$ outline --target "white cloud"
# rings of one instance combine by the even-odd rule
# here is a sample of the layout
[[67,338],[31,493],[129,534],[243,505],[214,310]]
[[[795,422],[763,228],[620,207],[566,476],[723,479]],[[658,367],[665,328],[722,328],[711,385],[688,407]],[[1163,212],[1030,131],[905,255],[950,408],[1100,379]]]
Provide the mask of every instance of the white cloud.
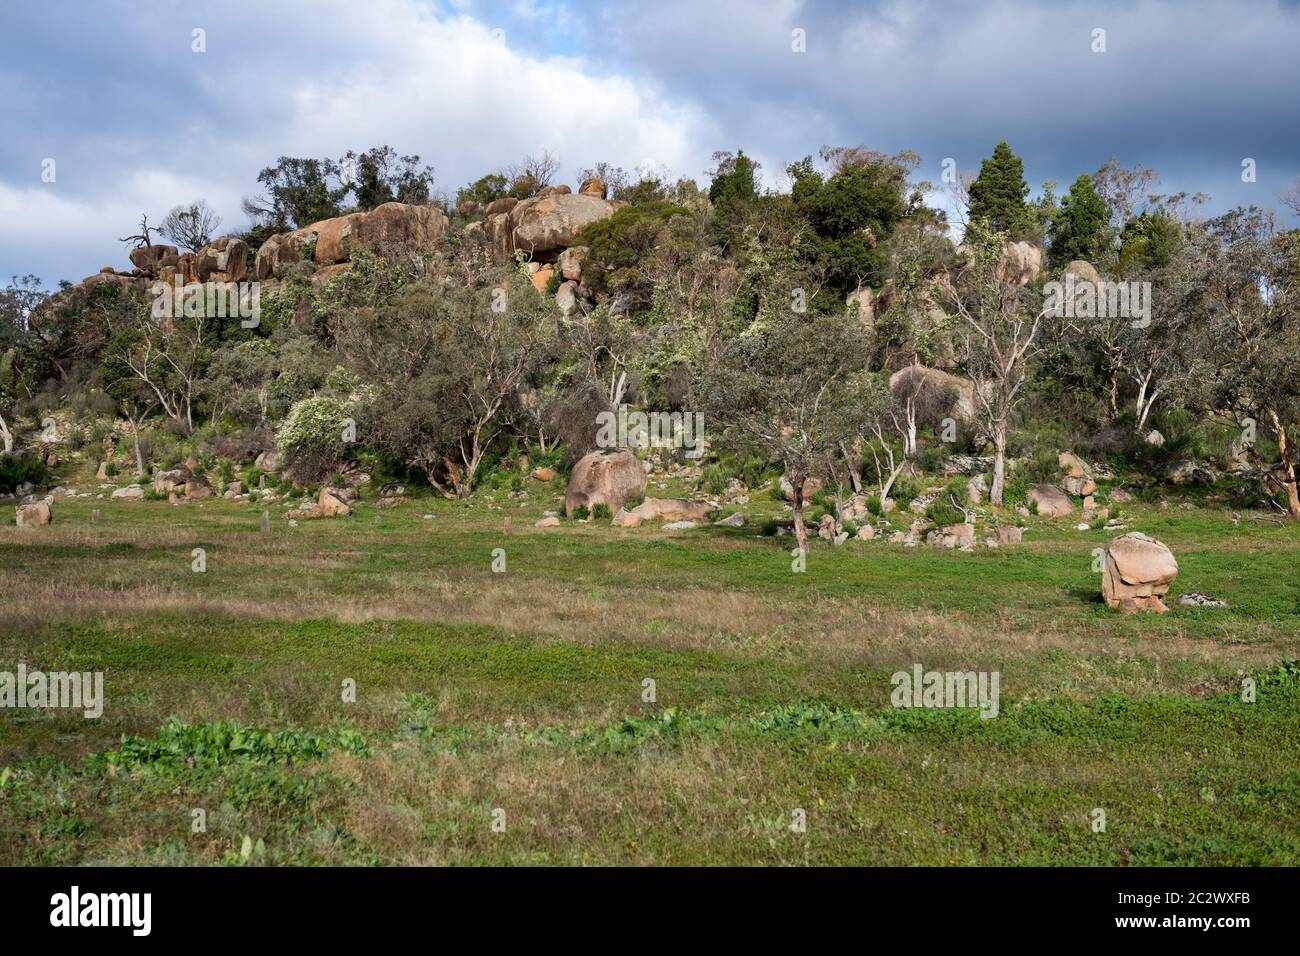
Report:
[[[256,173],[282,155],[330,156],[385,143],[435,166],[439,188],[451,193],[462,184],[545,148],[561,159],[565,182],[599,159],[632,168],[648,157],[678,173],[698,175],[708,159],[699,146],[714,139],[707,118],[697,108],[666,96],[661,89],[576,58],[530,55],[493,37],[492,26],[460,15],[440,20],[409,0],[384,0],[366,4],[339,3],[266,11],[260,2],[227,11],[226,18],[278,19],[301,24],[280,47],[238,46],[229,32],[209,29],[209,53],[198,57],[179,49],[183,67],[196,73],[187,102],[168,102],[166,85],[157,85],[156,125],[139,124],[137,113],[107,148],[98,149],[84,176],[63,175],[73,162],[60,160],[60,184],[44,189],[0,181],[0,216],[23,225],[21,233],[0,239],[0,266],[7,272],[37,271],[50,286],[59,278],[79,279],[106,264],[127,265],[119,242],[146,210],[157,220],[174,204],[206,197],[232,230],[243,224],[239,196],[257,192]],[[123,35],[151,44],[176,31],[156,22],[127,24]],[[83,151],[92,132],[64,134]]]

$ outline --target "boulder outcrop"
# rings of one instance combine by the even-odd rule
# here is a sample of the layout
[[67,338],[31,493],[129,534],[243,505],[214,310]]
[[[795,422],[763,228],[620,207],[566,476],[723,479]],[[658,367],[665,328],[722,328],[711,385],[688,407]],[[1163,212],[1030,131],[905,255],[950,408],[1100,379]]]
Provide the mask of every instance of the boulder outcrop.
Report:
[[624,450],[599,450],[587,454],[577,462],[571,471],[565,494],[566,516],[572,517],[578,507],[592,508],[598,504],[603,504],[616,512],[631,498],[643,496],[646,488],[646,473],[641,463],[631,452]]
[[515,207],[510,214],[511,236],[511,251],[520,250],[536,258],[554,258],[560,251],[573,245],[579,233],[589,224],[613,215],[615,208],[613,204],[603,199],[581,193],[577,195],[569,194],[553,194],[543,197],[526,200]]
[[366,212],[357,212],[317,222],[292,232],[271,237],[259,248],[255,268],[257,279],[263,280],[273,277],[288,264],[303,260],[306,252],[311,251],[311,260],[318,268],[350,261],[354,251],[363,250],[376,254],[397,250],[424,255],[434,255],[448,227],[447,217],[435,206],[389,202]]
[[1069,515],[1073,512],[1074,506],[1069,497],[1059,489],[1051,485],[1043,484],[1037,484],[1029,487],[1027,491],[1027,498],[1030,503],[1036,505],[1037,512],[1040,516],[1051,517],[1060,517]]

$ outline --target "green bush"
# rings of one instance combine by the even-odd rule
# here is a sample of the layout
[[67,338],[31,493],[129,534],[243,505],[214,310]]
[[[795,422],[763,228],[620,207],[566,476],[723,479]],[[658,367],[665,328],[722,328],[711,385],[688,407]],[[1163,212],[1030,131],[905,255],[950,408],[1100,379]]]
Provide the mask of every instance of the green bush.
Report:
[[900,475],[896,480],[890,491],[890,496],[904,507],[912,500],[920,495],[922,491],[922,484],[916,479],[907,475]]
[[775,518],[770,517],[764,521],[760,527],[760,534],[766,537],[771,537],[777,535],[779,528],[779,524]]
[[589,509],[584,505],[580,505],[573,509],[572,519],[578,521],[583,521],[587,520],[590,514]]
[[299,483],[306,484],[319,480],[342,463],[346,453],[343,441],[343,431],[348,412],[346,405],[335,399],[324,397],[311,397],[295,403],[275,436],[277,443],[284,452],[286,461],[285,473]]
[[50,473],[44,462],[39,459],[0,454],[0,493],[11,494],[20,484],[29,483],[37,487],[46,485],[51,477]]
[[1029,482],[1022,472],[1005,479],[1003,489],[1003,502],[1004,506],[1011,508],[1018,504],[1025,504],[1027,500],[1027,491]]
[[1040,448],[1036,450],[1021,472],[1028,484],[1038,484],[1043,483],[1054,484],[1059,480],[1061,473],[1057,454],[1048,448]]
[[722,463],[708,465],[703,471],[702,478],[703,485],[709,493],[715,495],[720,495],[724,493],[731,477],[728,469],[724,467]]
[[950,480],[927,507],[926,516],[940,526],[962,523],[965,519],[964,513],[954,505],[953,501],[964,502],[967,494],[966,478],[957,477]]
[[613,515],[609,505],[603,502],[599,502],[592,507],[591,512],[592,518],[598,520],[611,520]]

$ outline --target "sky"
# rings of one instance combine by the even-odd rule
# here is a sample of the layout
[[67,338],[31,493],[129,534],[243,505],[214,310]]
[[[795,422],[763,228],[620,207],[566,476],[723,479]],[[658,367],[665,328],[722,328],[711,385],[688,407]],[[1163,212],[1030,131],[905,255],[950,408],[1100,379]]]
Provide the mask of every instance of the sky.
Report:
[[[599,161],[707,183],[713,151],[742,149],[761,163],[767,187],[785,188],[784,166],[831,144],[920,153],[919,177],[939,183],[945,159],[973,171],[1002,138],[1022,157],[1033,192],[1052,179],[1060,191],[1111,156],[1161,173],[1160,192],[1207,192],[1209,213],[1251,203],[1280,208],[1278,197],[1300,177],[1300,14],[1297,0],[1077,1],[1071,0],[848,2],[821,0],[657,0],[653,2],[356,0],[88,1],[18,4],[6,10],[0,42],[0,280],[32,273],[53,289],[61,278],[78,281],[106,265],[129,269],[123,236],[134,233],[142,212],[158,223],[171,207],[203,197],[223,219],[222,233],[247,227],[240,198],[258,192],[257,173],[281,156],[333,157],[385,144],[434,166],[438,188],[452,195],[459,186],[544,149],[559,159],[564,183]],[[1253,160],[1254,182],[1242,181],[1245,160]]]

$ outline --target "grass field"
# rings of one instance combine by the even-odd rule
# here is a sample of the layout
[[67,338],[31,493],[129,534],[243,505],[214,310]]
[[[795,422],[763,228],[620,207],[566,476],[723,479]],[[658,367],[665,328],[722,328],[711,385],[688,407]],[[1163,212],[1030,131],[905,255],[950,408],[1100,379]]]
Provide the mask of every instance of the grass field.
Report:
[[[1230,607],[1124,617],[1101,604],[1092,554],[1111,534],[1031,518],[1023,546],[964,553],[873,542],[815,543],[804,574],[791,573],[790,538],[759,537],[752,519],[779,506],[759,502],[746,529],[612,529],[606,521],[533,528],[563,489],[532,482],[529,496],[459,503],[423,498],[381,511],[363,499],[353,517],[288,523],[275,502],[270,534],[260,532],[261,504],[58,499],[51,527],[0,530],[0,669],[104,671],[107,702],[101,720],[62,710],[0,710],[0,864],[1297,864],[1300,848],[1300,528],[1247,519],[1235,525],[1222,505],[1185,510],[1125,506],[1125,521],[1170,545],[1182,569],[1173,591],[1200,590],[1228,600]],[[889,675],[919,663],[927,669],[1001,672],[1001,714],[985,721],[973,710],[893,709]],[[1259,682],[1254,704],[1240,699],[1244,675]],[[192,548],[205,549],[207,571],[192,571]],[[494,548],[505,548],[506,571],[492,572]],[[790,829],[796,808],[807,815],[803,833]],[[645,679],[654,680],[655,702],[642,700]]]

